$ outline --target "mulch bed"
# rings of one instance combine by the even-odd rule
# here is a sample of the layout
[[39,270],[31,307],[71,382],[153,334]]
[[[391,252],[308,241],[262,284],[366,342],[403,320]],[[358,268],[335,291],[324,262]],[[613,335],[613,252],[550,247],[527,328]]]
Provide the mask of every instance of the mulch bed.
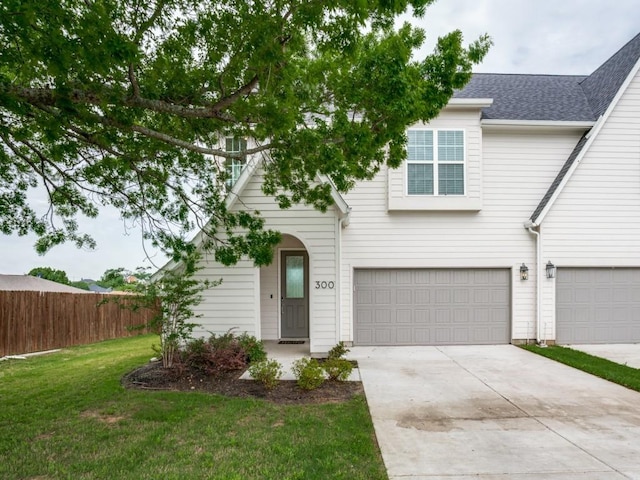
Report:
[[134,370],[123,376],[121,383],[125,388],[145,390],[186,391],[195,391],[222,395],[230,397],[258,398],[281,404],[304,404],[337,403],[347,401],[357,395],[364,395],[364,390],[361,382],[349,382],[327,381],[320,387],[314,390],[306,391],[299,388],[295,381],[282,380],[274,389],[270,390],[265,389],[262,383],[254,380],[242,380],[238,378],[243,374],[244,370],[235,371],[213,377],[208,377],[197,371],[178,371],[171,369],[165,369],[160,361],[149,363]]

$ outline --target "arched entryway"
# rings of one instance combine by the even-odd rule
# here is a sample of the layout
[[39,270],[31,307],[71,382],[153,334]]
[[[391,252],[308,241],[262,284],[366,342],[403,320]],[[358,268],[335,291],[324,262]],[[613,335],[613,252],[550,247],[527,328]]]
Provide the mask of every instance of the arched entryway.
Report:
[[304,244],[293,235],[283,234],[282,240],[275,249],[272,265],[260,268],[260,309],[261,337],[266,340],[291,339],[309,339],[309,256]]

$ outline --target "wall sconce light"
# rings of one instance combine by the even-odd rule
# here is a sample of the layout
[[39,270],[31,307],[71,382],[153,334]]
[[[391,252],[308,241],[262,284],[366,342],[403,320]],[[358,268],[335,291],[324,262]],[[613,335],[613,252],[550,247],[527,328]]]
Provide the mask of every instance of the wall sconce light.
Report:
[[546,265],[546,275],[548,279],[551,279],[555,278],[556,270],[556,266],[549,261],[548,261]]
[[528,272],[529,270],[527,266],[523,263],[522,264],[520,267],[520,279],[524,281],[527,280],[528,280]]

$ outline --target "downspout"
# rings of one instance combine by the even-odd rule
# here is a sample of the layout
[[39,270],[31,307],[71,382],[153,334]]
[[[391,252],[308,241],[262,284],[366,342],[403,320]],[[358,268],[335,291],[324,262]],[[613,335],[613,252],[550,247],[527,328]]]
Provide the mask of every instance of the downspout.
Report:
[[536,343],[541,345],[541,312],[542,298],[541,294],[542,278],[542,274],[540,266],[541,264],[541,245],[540,232],[533,229],[540,226],[528,220],[525,224],[525,228],[536,237]]
[[337,294],[336,295],[336,344],[341,340],[341,328],[342,324],[341,309],[342,292],[341,291],[341,255],[342,233],[342,229],[347,226],[349,222],[350,208],[349,206],[346,214],[342,215],[337,222],[336,243],[335,252],[336,250],[336,277],[335,286]]

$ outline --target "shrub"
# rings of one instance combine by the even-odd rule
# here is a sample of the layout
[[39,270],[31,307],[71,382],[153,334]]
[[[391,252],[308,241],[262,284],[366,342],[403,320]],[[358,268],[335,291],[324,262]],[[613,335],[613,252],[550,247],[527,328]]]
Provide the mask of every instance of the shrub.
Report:
[[233,344],[238,342],[232,331],[234,329],[230,329],[223,334],[217,335],[213,332],[207,341],[214,350],[219,349],[224,349],[229,348]]
[[328,359],[338,359],[342,358],[350,351],[346,346],[343,341],[341,341],[333,347],[328,353]]
[[263,360],[252,363],[249,368],[249,372],[254,379],[259,381],[264,385],[267,390],[273,389],[277,384],[283,373],[281,364],[275,360],[271,360],[263,359]]
[[297,380],[297,385],[304,390],[310,390],[315,389],[321,386],[325,380],[325,376],[324,371],[317,360],[312,358],[303,358],[294,362],[292,366],[292,370]]
[[353,369],[353,365],[350,361],[343,358],[329,358],[324,362],[322,363],[322,367],[328,376],[330,380],[345,381],[348,379]]
[[260,362],[267,359],[267,355],[262,341],[256,339],[256,337],[249,335],[245,332],[237,337],[239,344],[246,354],[248,363]]
[[190,340],[181,351],[180,357],[181,363],[185,366],[198,370],[206,375],[216,375],[225,372],[243,369],[247,366],[247,355],[231,332],[228,332],[219,336],[212,334],[208,341],[201,338]]

